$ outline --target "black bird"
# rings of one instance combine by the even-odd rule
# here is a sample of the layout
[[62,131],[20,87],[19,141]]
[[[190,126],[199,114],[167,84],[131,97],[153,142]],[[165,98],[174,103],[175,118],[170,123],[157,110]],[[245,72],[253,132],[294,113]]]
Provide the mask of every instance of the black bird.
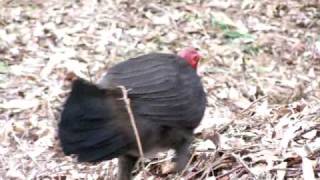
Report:
[[119,86],[124,86],[128,90],[128,95],[142,145],[143,153],[155,152],[165,149],[173,149],[177,152],[174,160],[176,164],[175,171],[182,171],[190,157],[189,147],[193,138],[193,131],[199,124],[203,116],[206,104],[206,96],[200,79],[196,72],[197,67],[200,56],[196,50],[192,48],[183,49],[178,55],[171,54],[153,53],[136,57],[120,63],[109,69],[107,73],[97,85],[88,82],[82,79],[78,79],[73,82],[71,93],[65,102],[58,127],[59,137],[63,151],[67,155],[75,154],[80,162],[98,162],[119,157],[119,167],[118,180],[131,180],[131,172],[139,157],[138,147],[125,102],[121,99],[123,95]]

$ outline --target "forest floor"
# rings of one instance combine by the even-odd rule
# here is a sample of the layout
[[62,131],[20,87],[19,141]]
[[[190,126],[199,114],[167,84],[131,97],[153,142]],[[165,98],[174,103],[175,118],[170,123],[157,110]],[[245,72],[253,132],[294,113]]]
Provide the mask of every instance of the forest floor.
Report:
[[91,0],[51,0],[47,1],[35,0],[1,0],[0,5],[0,161],[0,179],[32,179],[40,177],[78,179],[115,179],[117,166],[115,160],[93,165],[76,163],[74,158],[64,156],[57,140],[57,125],[63,103],[70,90],[70,76],[76,75],[96,82],[113,65],[128,58],[154,51],[160,52],[175,53],[183,47],[193,46],[199,49],[203,57],[198,72],[204,83],[208,99],[208,107],[204,118],[196,132],[196,139],[193,145],[193,159],[182,174],[165,174],[166,162],[172,158],[172,153],[161,153],[159,157],[146,162],[146,172],[138,172],[136,179],[217,179],[221,180],[236,179],[320,179],[320,2],[316,0],[305,1],[291,0],[278,1],[268,0],[173,0],[156,1],[138,0],[102,0],[98,2]]

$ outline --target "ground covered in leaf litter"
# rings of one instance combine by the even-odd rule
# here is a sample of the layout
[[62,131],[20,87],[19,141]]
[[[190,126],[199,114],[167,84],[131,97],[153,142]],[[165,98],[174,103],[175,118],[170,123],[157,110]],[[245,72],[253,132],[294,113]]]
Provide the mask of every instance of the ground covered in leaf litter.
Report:
[[93,165],[75,163],[74,159],[64,156],[58,144],[56,130],[61,105],[70,89],[70,79],[75,75],[94,81],[98,80],[110,66],[122,60],[152,51],[175,52],[183,47],[192,46],[200,49],[204,59],[199,69],[208,95],[208,106],[206,114],[201,125],[197,130],[197,138],[193,146],[194,152],[192,161],[181,175],[166,175],[166,162],[172,157],[170,153],[160,154],[158,159],[152,159],[146,163],[146,172],[137,174],[137,179],[319,179],[320,173],[320,3],[316,0],[303,2],[297,1],[212,0],[140,1],[117,0],[96,2],[87,0],[67,1],[52,0],[45,3],[39,0],[27,1],[5,0],[0,2],[0,91],[0,178],[5,179],[27,179],[43,177],[94,178],[114,179],[116,171],[116,160]]

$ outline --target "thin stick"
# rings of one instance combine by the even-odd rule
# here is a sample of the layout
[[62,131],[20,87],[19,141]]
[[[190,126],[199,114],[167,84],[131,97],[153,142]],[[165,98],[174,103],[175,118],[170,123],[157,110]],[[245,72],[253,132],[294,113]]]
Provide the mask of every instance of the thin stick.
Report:
[[40,170],[43,170],[42,166],[39,165],[35,158],[28,153],[23,147],[23,146],[19,139],[15,134],[13,131],[11,134],[13,138],[20,147],[20,148],[26,155],[30,157],[31,161],[32,161],[37,165]]
[[191,165],[192,161],[195,156],[195,153],[192,153],[192,154],[187,163],[187,164],[182,171],[178,177],[181,178],[186,171],[189,166]]
[[211,163],[207,166],[204,168],[204,172],[203,173],[199,179],[206,179],[206,177],[214,167],[218,166],[219,164],[223,163],[223,162],[227,157],[228,159],[228,154],[222,154],[224,155],[220,158],[216,160],[214,159],[216,159],[217,153],[217,151],[214,152],[213,160],[215,160],[213,163]]
[[[130,99],[128,97],[128,90],[123,86],[118,86],[122,91],[123,95],[122,100],[125,102],[126,106],[129,116],[130,122],[134,131],[135,136],[137,143],[140,156],[142,160],[144,159],[144,155],[142,147],[142,144],[140,138],[139,132],[137,128],[136,123],[131,107],[130,103]],[[141,163],[143,168],[144,170],[145,168],[145,167],[143,163]]]
[[216,179],[220,179],[233,173],[234,172],[235,172],[241,169],[241,168],[245,168],[241,165],[240,165],[236,167],[227,172],[216,177]]
[[263,96],[259,98],[254,101],[246,108],[239,113],[239,114],[243,114],[244,113],[253,107],[253,105],[254,105],[260,101],[268,97],[268,95],[264,95],[266,96]]
[[242,164],[243,167],[252,175],[254,179],[257,179],[256,175],[255,175],[249,167],[241,158],[241,157],[233,153],[230,154],[235,158],[236,158],[237,161],[241,164]]
[[273,168],[269,170],[272,171],[296,171],[294,172],[299,171],[302,169],[300,168]]

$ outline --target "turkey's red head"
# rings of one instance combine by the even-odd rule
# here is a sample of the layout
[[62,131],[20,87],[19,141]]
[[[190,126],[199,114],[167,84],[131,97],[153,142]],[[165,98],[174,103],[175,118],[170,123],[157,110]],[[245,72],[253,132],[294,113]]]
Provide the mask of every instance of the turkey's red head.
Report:
[[179,56],[183,58],[190,64],[192,68],[196,69],[199,61],[201,59],[201,55],[198,53],[196,49],[189,47],[190,48],[186,48],[182,50],[178,53]]

